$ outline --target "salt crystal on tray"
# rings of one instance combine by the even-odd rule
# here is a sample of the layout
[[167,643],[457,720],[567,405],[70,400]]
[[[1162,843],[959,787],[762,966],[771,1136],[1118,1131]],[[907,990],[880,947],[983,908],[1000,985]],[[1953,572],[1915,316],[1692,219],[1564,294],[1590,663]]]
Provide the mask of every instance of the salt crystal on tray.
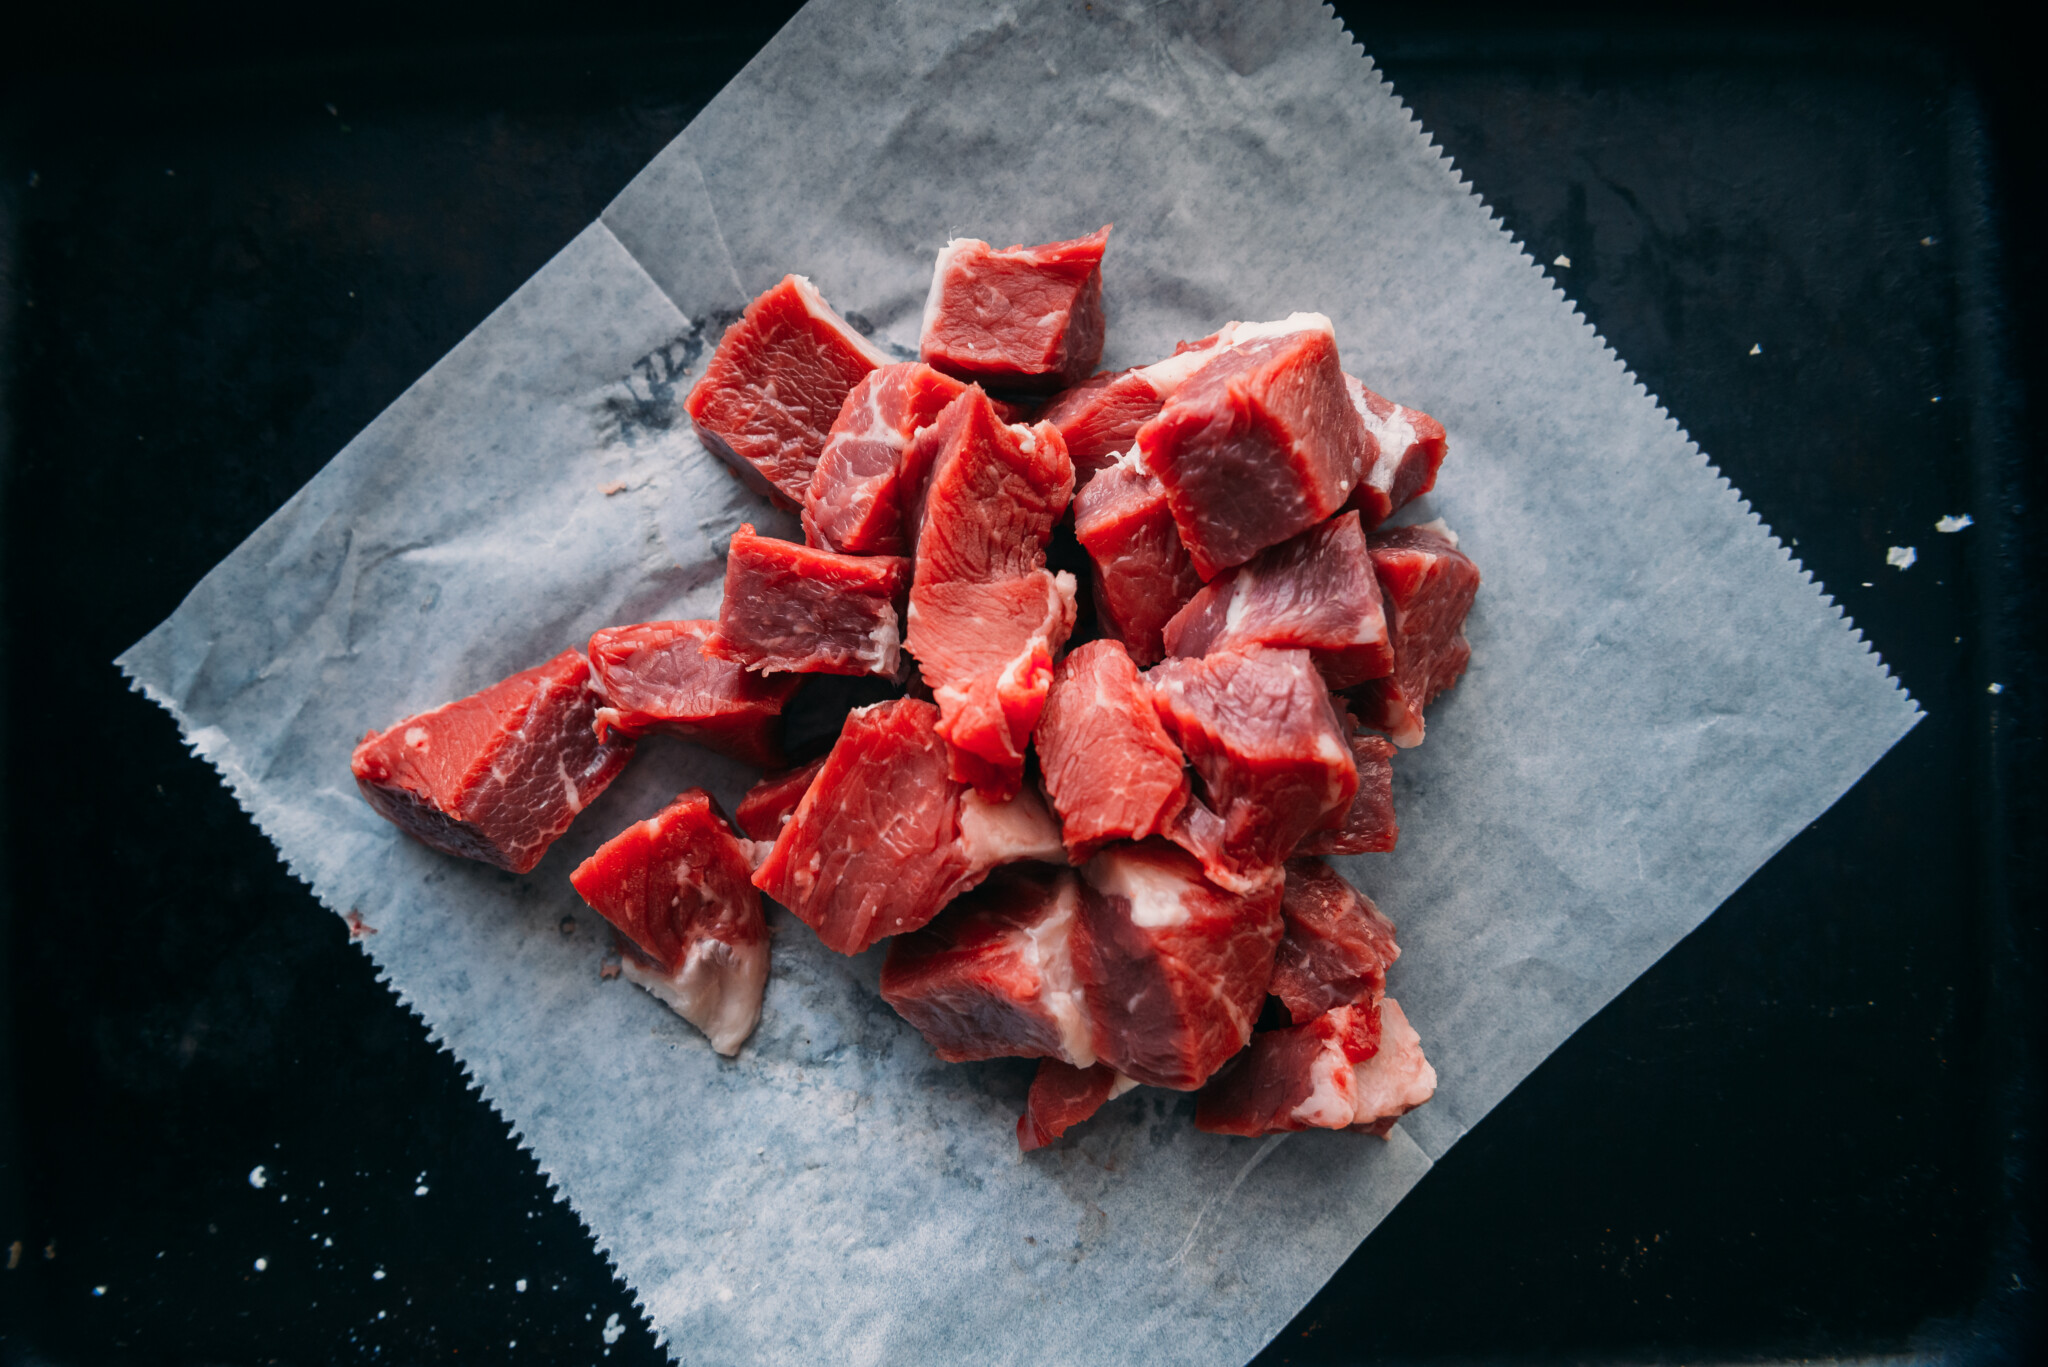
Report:
[[[178,723],[326,906],[379,928],[359,943],[510,1124],[628,1281],[669,1352],[691,1362],[1241,1362],[1275,1334],[1411,1186],[1541,1060],[1843,793],[1919,716],[1856,632],[1492,217],[1327,12],[1305,2],[958,6],[816,0],[573,242],[360,435],[119,662]],[[598,977],[604,946],[553,930],[580,903],[567,875],[605,840],[699,786],[731,813],[759,771],[659,734],[527,874],[450,859],[404,837],[363,802],[347,774],[354,740],[554,657],[607,625],[714,618],[735,527],[800,541],[789,489],[752,494],[696,439],[681,402],[726,322],[789,273],[806,276],[893,361],[913,358],[937,255],[953,239],[1055,243],[1116,223],[1101,269],[1109,371],[1148,365],[1227,320],[1326,314],[1348,373],[1443,424],[1452,453],[1436,488],[1397,519],[1443,517],[1487,578],[1467,627],[1473,665],[1429,710],[1428,742],[1395,760],[1398,848],[1332,862],[1401,927],[1393,987],[1437,1074],[1436,1097],[1377,1140],[1321,1130],[1248,1140],[1196,1130],[1194,1096],[1140,1087],[1045,1147],[1019,1155],[1017,1126],[1035,1070],[1027,1060],[946,1065],[876,993],[884,947],[844,958],[775,908],[771,975],[759,1029],[730,1060],[648,993]],[[1404,1097],[1361,1063],[1353,1089]],[[1341,1054],[1349,1025],[1303,1043]]]

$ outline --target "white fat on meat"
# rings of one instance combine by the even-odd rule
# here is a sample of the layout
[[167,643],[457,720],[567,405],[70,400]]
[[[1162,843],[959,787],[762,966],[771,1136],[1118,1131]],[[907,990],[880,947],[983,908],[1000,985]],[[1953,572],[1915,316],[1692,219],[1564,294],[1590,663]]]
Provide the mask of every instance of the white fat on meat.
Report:
[[800,274],[791,277],[807,312],[816,320],[835,331],[851,346],[863,354],[878,368],[891,364],[893,359],[856,331],[832,309],[808,278]]
[[1066,859],[1059,826],[1036,791],[1028,786],[1006,803],[987,802],[971,789],[962,794],[958,820],[959,842],[972,868],[979,871],[1023,859],[1065,864]]
[[1311,1093],[1291,1112],[1291,1118],[1311,1127],[1335,1129],[1344,1129],[1358,1120],[1355,1066],[1345,1056],[1340,1037],[1324,1041],[1311,1067]]
[[1423,523],[1413,524],[1414,529],[1433,533],[1442,538],[1454,549],[1459,546],[1459,539],[1456,533],[1449,528],[1443,519],[1440,517]]
[[1022,962],[1037,975],[1040,983],[1040,999],[1058,1029],[1063,1060],[1079,1068],[1091,1067],[1096,1061],[1084,990],[1076,978],[1071,949],[1071,935],[1079,916],[1080,899],[1078,881],[1069,873],[1059,877],[1053,911],[1023,932]]
[[1085,866],[1084,876],[1103,895],[1123,898],[1128,904],[1131,924],[1146,929],[1168,928],[1185,924],[1192,916],[1185,899],[1192,886],[1187,879],[1147,861],[1131,858],[1114,849],[1099,854]]
[[671,976],[626,954],[621,963],[622,975],[659,999],[706,1035],[716,1053],[734,1056],[759,1022],[768,969],[768,945],[766,941],[736,946],[708,936],[691,943],[680,971]]
[[1402,1115],[1432,1098],[1437,1082],[1435,1071],[1424,1056],[1418,1035],[1394,998],[1386,997],[1381,1000],[1380,1046],[1372,1058],[1354,1066],[1353,1083],[1355,1094],[1353,1124],[1362,1125]]
[[989,245],[981,240],[956,238],[948,241],[938,253],[922,317],[919,336],[919,349],[922,354],[933,326],[938,316],[944,290],[955,260],[961,253],[977,247],[986,249]]
[[1256,341],[1311,331],[1320,331],[1334,338],[1334,326],[1326,315],[1316,312],[1295,312],[1280,320],[1251,323],[1234,321],[1226,325],[1218,334],[1219,345],[1215,350],[1240,346]]

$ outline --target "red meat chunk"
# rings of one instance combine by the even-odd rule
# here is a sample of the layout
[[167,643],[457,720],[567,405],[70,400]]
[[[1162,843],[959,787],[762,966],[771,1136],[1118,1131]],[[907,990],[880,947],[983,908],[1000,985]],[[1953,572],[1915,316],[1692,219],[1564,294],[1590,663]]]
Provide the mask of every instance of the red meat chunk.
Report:
[[827,756],[821,756],[809,764],[765,777],[742,798],[735,813],[737,824],[748,837],[756,841],[773,842],[780,833],[783,825],[793,814],[826,762]]
[[440,851],[521,873],[531,870],[579,813],[605,789],[631,756],[632,743],[599,740],[595,716],[600,703],[585,656],[572,650],[462,699],[366,734],[352,754],[351,769],[362,795],[377,812],[411,836]]
[[980,387],[969,387],[913,439],[919,467],[931,471],[916,506],[915,582],[988,582],[1020,576],[1043,567],[1050,533],[1073,499],[1073,469],[1057,430],[1044,422],[1030,427],[1003,423]]
[[1189,793],[1183,757],[1160,723],[1148,689],[1124,648],[1113,640],[1099,640],[1079,647],[1060,662],[1035,733],[1043,786],[1060,820],[1069,858],[1077,864],[1114,839],[1138,840],[1165,833],[1186,803]]
[[1196,1126],[1211,1133],[1253,1136],[1315,1128],[1358,1129],[1385,1137],[1398,1117],[1431,1099],[1436,1075],[1421,1051],[1419,1038],[1393,998],[1339,1007],[1307,1023],[1255,1035],[1251,1048],[1203,1090],[1197,1101]]
[[1074,502],[1076,536],[1089,556],[1099,626],[1103,634],[1124,644],[1137,665],[1150,666],[1164,657],[1163,627],[1203,585],[1178,535],[1163,487],[1133,452],[1102,470],[1081,489]]
[[1432,488],[1448,447],[1443,426],[1428,414],[1401,406],[1365,388],[1359,381],[1347,374],[1344,378],[1348,395],[1366,427],[1366,457],[1364,470],[1353,491],[1349,505],[1361,511],[1368,530],[1378,527],[1391,513]]
[[780,713],[801,683],[795,678],[767,678],[750,673],[735,662],[707,654],[703,645],[718,627],[713,621],[664,621],[603,629],[591,637],[587,653],[605,703],[595,714],[600,739],[614,732],[631,739],[657,731],[678,735],[749,764],[771,766],[782,762],[775,735]]
[[1349,742],[1357,768],[1358,788],[1351,803],[1334,825],[1310,833],[1297,847],[1297,853],[1308,855],[1345,855],[1390,852],[1397,846],[1398,830],[1392,795],[1392,758],[1397,748],[1379,736],[1354,733]]
[[1133,448],[1139,429],[1156,414],[1192,373],[1214,353],[1214,346],[1198,344],[1152,366],[1099,374],[1055,396],[1038,416],[1059,429],[1076,469],[1077,484],[1084,484],[1093,474]]
[[998,864],[1024,859],[1059,860],[1062,856],[1057,825],[1034,794],[1026,791],[1007,804],[986,803],[948,777],[947,751],[937,732],[938,709],[930,703],[902,698],[856,710],[754,878],[754,884],[816,930],[824,944],[840,953],[859,953],[885,936],[916,930]]
[[902,557],[845,555],[758,535],[744,523],[732,539],[717,632],[704,648],[759,673],[795,672],[898,677],[902,669],[900,627],[911,563]]
[[623,975],[649,991],[706,1034],[717,1053],[733,1056],[758,1023],[768,970],[768,936],[759,893],[752,885],[750,862],[707,791],[697,787],[683,793],[653,817],[634,824],[604,844],[571,874],[571,881],[584,900],[614,926],[619,936]]
[[1406,748],[1420,744],[1425,736],[1424,708],[1462,675],[1472,653],[1462,628],[1482,578],[1475,564],[1457,548],[1457,539],[1438,523],[1387,530],[1370,538],[1371,553],[1384,598],[1394,652],[1392,674],[1362,685],[1351,693],[1362,724],[1384,731],[1396,745]]
[[742,318],[727,330],[684,405],[705,446],[729,462],[753,488],[791,506],[801,505],[828,433],[852,388],[869,373],[890,359],[837,316],[806,277],[791,275],[748,305]]
[[1294,1024],[1303,1024],[1336,1007],[1377,998],[1384,992],[1386,970],[1399,956],[1394,925],[1365,896],[1319,858],[1299,857],[1287,861],[1282,903],[1284,929],[1268,991],[1284,1003]]
[[1386,674],[1392,669],[1392,652],[1378,584],[1358,514],[1347,511],[1255,556],[1241,566],[1220,573],[1165,625],[1164,646],[1171,656],[1199,656],[1255,644],[1308,649],[1331,689],[1343,689]]
[[1246,1043],[1263,1001],[1281,931],[1279,888],[1269,887],[1248,897],[1227,892],[1206,880],[1194,858],[1157,839],[1106,848],[1083,866],[1082,910],[1072,941],[1077,976],[1088,1003],[1098,1059],[1139,1083],[1192,1091]]
[[917,529],[910,522],[934,448],[913,443],[915,433],[928,426],[965,389],[962,383],[919,362],[885,366],[869,374],[853,389],[827,435],[804,499],[803,523],[808,544],[840,552],[901,555],[909,551]]
[[1029,1152],[1052,1143],[1073,1127],[1087,1120],[1106,1103],[1138,1085],[1102,1064],[1080,1069],[1057,1059],[1048,1058],[1041,1060],[1028,1093],[1025,1113],[1018,1119],[1017,1133],[1020,1152]]
[[1006,389],[1051,391],[1074,383],[1094,370],[1103,348],[1105,322],[1101,299],[1101,262],[1111,229],[1107,225],[1087,237],[1031,247],[1016,246],[1000,251],[977,239],[949,240],[937,259],[920,335],[920,359],[949,374]]
[[1330,320],[1318,314],[1297,314],[1278,324],[1233,325],[1222,334],[1225,348],[1201,366],[1138,434],[1137,445],[1147,466],[1163,483],[1176,526],[1198,572],[1206,579],[1330,517],[1343,506],[1363,468],[1364,428],[1346,393]]
[[1255,647],[1196,659],[1170,660],[1148,674],[1159,716],[1201,779],[1200,796],[1188,805],[1170,838],[1199,857],[1210,880],[1242,893],[1277,881],[1280,864],[1306,835],[1349,806],[1356,791],[1358,773],[1335,709],[1306,651]]
[[881,976],[880,995],[923,1035],[940,1058],[954,1063],[1000,1057],[1050,1057],[1086,1067],[1094,1062],[1094,1046],[1084,1000],[1075,977],[1069,943],[1080,907],[1079,881],[1071,871],[1042,864],[1014,864],[995,870],[984,884],[962,895],[922,929],[892,939]]
[[942,581],[913,587],[910,603],[910,647],[941,714],[938,732],[948,744],[952,778],[972,784],[987,800],[1004,801],[1018,792],[1023,780],[1026,747],[1045,704],[1055,659],[1074,627],[1076,586],[1071,574],[1039,571],[989,583]]

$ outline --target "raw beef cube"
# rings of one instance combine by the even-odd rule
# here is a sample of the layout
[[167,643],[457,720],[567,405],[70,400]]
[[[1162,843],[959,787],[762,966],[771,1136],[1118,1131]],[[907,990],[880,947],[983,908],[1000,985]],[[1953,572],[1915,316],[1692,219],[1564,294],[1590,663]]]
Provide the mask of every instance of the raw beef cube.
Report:
[[1085,1001],[1075,978],[1069,942],[1080,907],[1079,881],[1071,871],[1042,864],[1014,864],[996,870],[985,883],[957,899],[925,927],[891,941],[880,982],[880,995],[923,1035],[940,1058],[952,1063],[1000,1057],[1050,1057],[1087,1067],[1095,1058]]
[[1254,644],[1308,649],[1331,689],[1342,689],[1389,673],[1393,659],[1379,588],[1358,513],[1346,511],[1216,576],[1164,628],[1164,646],[1171,656],[1199,656]]
[[1336,712],[1307,651],[1255,647],[1211,656],[1164,662],[1147,675],[1160,717],[1201,779],[1200,797],[1190,802],[1170,838],[1199,857],[1210,880],[1243,893],[1278,880],[1280,864],[1309,832],[1348,807],[1356,791],[1358,773]]
[[617,929],[624,976],[652,993],[706,1034],[716,1052],[733,1056],[758,1023],[768,970],[768,937],[759,892],[752,886],[749,860],[706,790],[693,787],[650,819],[636,823],[605,843],[570,875],[578,894]]
[[1114,839],[1138,840],[1167,832],[1190,795],[1182,754],[1161,725],[1147,688],[1123,646],[1109,639],[1080,646],[1059,664],[1034,736],[1045,791],[1059,817],[1069,858],[1077,864]]
[[1020,1152],[1029,1152],[1052,1143],[1072,1127],[1087,1120],[1103,1105],[1139,1085],[1106,1065],[1079,1068],[1051,1057],[1041,1060],[1028,1093],[1025,1113],[1018,1120],[1017,1133]]
[[1273,886],[1247,897],[1228,892],[1207,881],[1195,860],[1162,840],[1107,847],[1083,866],[1082,907],[1073,942],[1076,971],[1091,1014],[1097,1058],[1139,1083],[1191,1091],[1243,1046],[1260,1011],[1281,931],[1280,890]]
[[684,405],[705,446],[729,462],[756,490],[796,506],[802,503],[825,440],[850,391],[868,373],[890,362],[888,357],[839,318],[806,277],[791,275],[748,305],[741,320],[729,327]]
[[997,251],[977,239],[953,239],[939,252],[920,335],[920,359],[949,374],[1005,389],[1051,391],[1075,383],[1096,368],[1103,347],[1105,322],[1101,298],[1101,262],[1111,228],[1107,226],[1081,239]]
[[1457,548],[1457,539],[1439,522],[1376,533],[1370,540],[1372,558],[1384,597],[1394,651],[1392,674],[1362,685],[1351,693],[1362,723],[1385,732],[1396,745],[1406,748],[1420,744],[1425,736],[1424,708],[1462,675],[1472,653],[1462,627],[1482,579],[1476,565]]
[[1352,801],[1336,824],[1310,833],[1297,848],[1297,853],[1309,855],[1345,855],[1393,851],[1399,838],[1392,793],[1392,758],[1397,748],[1382,737],[1355,733],[1349,741],[1358,772],[1358,789]]
[[1098,621],[1102,633],[1123,643],[1139,666],[1153,665],[1165,656],[1161,633],[1166,623],[1202,586],[1175,527],[1162,486],[1132,451],[1102,471],[1084,486],[1074,500],[1076,537],[1089,555]]
[[1056,429],[1047,424],[1025,427],[1001,423],[983,390],[971,386],[913,439],[918,467],[930,470],[916,508],[915,580],[921,584],[944,581],[989,582],[1024,575],[1045,565],[1045,549],[1053,527],[1069,506],[1073,491],[1073,468]]
[[1368,529],[1376,528],[1397,509],[1432,488],[1448,447],[1443,425],[1427,414],[1400,406],[1368,390],[1355,377],[1344,376],[1347,392],[1365,425],[1367,439],[1364,471],[1354,488],[1349,505],[1361,511]]
[[1364,429],[1344,389],[1331,323],[1321,314],[1296,314],[1281,323],[1231,326],[1224,335],[1226,347],[1197,370],[1136,437],[1143,460],[1162,483],[1183,544],[1204,580],[1328,518],[1343,506],[1363,468]]
[[941,715],[938,730],[949,746],[952,778],[972,784],[987,799],[1000,802],[1015,794],[1022,783],[1027,745],[1044,706],[1054,662],[1074,626],[1076,585],[1072,575],[1039,569],[1019,577],[992,582],[917,582],[910,595],[908,648],[916,657],[922,679],[930,686]]
[[1079,485],[1134,447],[1138,430],[1153,417],[1193,372],[1215,352],[1213,346],[1183,344],[1183,351],[1152,366],[1099,374],[1055,396],[1038,417],[1059,429],[1075,468]]
[[937,733],[938,711],[932,704],[905,698],[858,709],[849,716],[837,743],[754,877],[754,884],[811,926],[827,946],[841,953],[857,954],[885,936],[916,930],[998,864],[1023,859],[1061,860],[1057,823],[1029,791],[1002,805],[984,802],[948,777],[947,749]]
[[1211,1133],[1254,1136],[1316,1128],[1354,1128],[1385,1137],[1398,1117],[1431,1099],[1436,1075],[1422,1054],[1419,1038],[1393,998],[1339,1007],[1305,1024],[1258,1034],[1247,1052],[1203,1090],[1197,1101],[1196,1126]]
[[1287,861],[1282,906],[1284,929],[1268,991],[1284,1003],[1294,1024],[1303,1024],[1336,1007],[1377,998],[1384,992],[1386,970],[1399,956],[1394,925],[1365,896],[1319,858],[1298,857]]
[[591,637],[587,653],[606,705],[597,710],[596,723],[601,739],[613,732],[632,739],[656,731],[678,735],[749,764],[767,767],[782,762],[774,735],[781,712],[802,681],[751,674],[735,662],[704,653],[704,643],[716,630],[716,621],[659,621],[604,629]]
[[600,741],[595,724],[600,698],[584,655],[572,650],[462,699],[366,734],[352,754],[351,769],[363,796],[376,811],[411,836],[436,849],[520,873],[531,870],[579,812],[604,791],[632,754],[631,741]]
[[736,823],[746,836],[757,841],[774,842],[825,764],[828,756],[821,756],[805,765],[767,776],[754,785],[741,800],[735,813]]
[[933,448],[914,444],[914,433],[930,425],[963,390],[964,384],[919,362],[886,366],[868,375],[854,388],[828,434],[804,499],[803,523],[808,544],[847,553],[906,555],[917,531],[908,523],[928,470],[920,461],[929,458]]
[[761,673],[789,672],[896,677],[900,674],[901,614],[910,580],[910,562],[903,557],[846,555],[757,535],[751,525],[743,524],[732,539],[717,632],[706,645],[710,652]]

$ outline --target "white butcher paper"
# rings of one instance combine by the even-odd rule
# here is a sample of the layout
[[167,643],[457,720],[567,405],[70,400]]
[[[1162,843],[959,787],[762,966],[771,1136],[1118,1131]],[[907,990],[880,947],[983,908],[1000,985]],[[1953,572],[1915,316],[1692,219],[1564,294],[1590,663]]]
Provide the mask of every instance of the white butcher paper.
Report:
[[[1698,923],[1904,735],[1920,715],[1840,612],[1495,220],[1328,12],[1299,0],[1228,4],[816,0],[575,240],[334,459],[118,662],[177,722],[324,904],[378,929],[362,942],[384,978],[464,1067],[629,1283],[669,1353],[687,1363],[1240,1363],[1275,1335],[1417,1179],[1545,1056]],[[557,934],[559,917],[581,910],[566,873],[604,838],[695,782],[731,804],[751,775],[688,745],[656,740],[532,874],[517,877],[429,852],[376,817],[353,789],[347,759],[361,734],[550,657],[605,624],[715,612],[725,538],[742,519],[793,534],[694,440],[680,405],[707,341],[746,299],[794,271],[893,349],[912,347],[936,251],[954,235],[1027,243],[1075,236],[1114,222],[1104,269],[1111,366],[1147,363],[1230,320],[1327,313],[1348,371],[1445,423],[1451,455],[1420,517],[1445,517],[1486,575],[1469,626],[1474,663],[1395,766],[1403,839],[1396,853],[1338,862],[1402,927],[1393,982],[1442,1079],[1436,1098],[1382,1141],[1335,1132],[1246,1141],[1196,1133],[1190,1097],[1142,1089],[1057,1146],[1021,1157],[1013,1140],[1029,1064],[944,1065],[875,995],[880,951],[842,959],[778,910],[763,1024],[733,1061],[646,993],[599,977],[603,936]]]

